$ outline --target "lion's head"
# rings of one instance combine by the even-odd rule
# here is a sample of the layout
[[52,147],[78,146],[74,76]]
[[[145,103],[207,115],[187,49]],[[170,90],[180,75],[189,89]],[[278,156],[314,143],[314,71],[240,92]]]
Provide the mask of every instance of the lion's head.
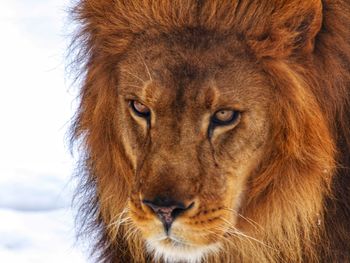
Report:
[[274,111],[271,107],[274,96],[266,75],[252,58],[240,51],[244,48],[237,41],[215,36],[215,33],[191,29],[186,32],[174,33],[170,36],[158,37],[150,40],[142,38],[134,44],[139,48],[130,51],[120,65],[118,94],[116,98],[117,111],[121,113],[117,122],[123,124],[120,136],[123,152],[130,163],[131,173],[129,209],[132,220],[140,229],[146,239],[148,246],[156,252],[172,258],[180,257],[189,258],[200,256],[205,252],[217,249],[224,234],[228,232],[233,233],[239,218],[239,211],[245,198],[247,180],[249,176],[253,176],[262,162],[265,153],[271,149],[272,124],[270,119]]
[[106,261],[126,262],[132,258],[136,262],[159,260],[185,262],[216,262],[253,261],[256,257],[261,262],[315,260],[315,244],[323,227],[323,201],[328,194],[336,157],[332,123],[328,119],[333,112],[325,110],[323,101],[316,95],[318,82],[315,70],[315,37],[319,32],[322,22],[322,7],[320,1],[248,1],[244,3],[233,1],[107,1],[82,0],[75,10],[83,26],[79,36],[85,46],[83,57],[87,56],[81,103],[74,128],[74,137],[82,139],[85,151],[86,188],[90,195],[88,210],[95,220],[91,227],[101,229],[99,246],[103,249],[102,258]]

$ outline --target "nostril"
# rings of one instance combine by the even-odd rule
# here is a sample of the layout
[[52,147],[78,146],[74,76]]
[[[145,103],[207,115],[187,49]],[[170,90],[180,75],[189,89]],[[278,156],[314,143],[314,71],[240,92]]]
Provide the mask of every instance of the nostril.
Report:
[[190,209],[194,206],[194,202],[191,203],[191,204],[186,207],[182,206],[184,207],[178,207],[174,209],[173,210],[171,214],[174,219],[184,212]]
[[189,205],[186,207],[183,203],[179,202],[175,202],[173,201],[164,203],[157,201],[160,199],[156,197],[155,201],[145,200],[142,201],[145,205],[149,207],[158,217],[163,223],[163,224],[165,228],[166,232],[168,232],[174,220],[181,214],[187,210],[188,210],[194,206],[194,202],[193,202]]
[[174,219],[184,212],[186,210],[181,208],[176,208],[172,211],[171,215]]

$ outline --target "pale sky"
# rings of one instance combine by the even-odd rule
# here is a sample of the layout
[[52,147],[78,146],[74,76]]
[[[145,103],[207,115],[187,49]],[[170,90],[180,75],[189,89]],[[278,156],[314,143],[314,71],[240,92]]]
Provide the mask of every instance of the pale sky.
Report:
[[65,64],[64,60],[66,47],[69,40],[65,9],[67,8],[69,1],[65,0],[2,0],[0,11],[0,31],[2,35],[0,42],[0,89],[1,93],[0,100],[0,175],[6,171],[19,172],[23,170],[46,173],[48,172],[70,174],[71,164],[71,158],[65,146],[64,136],[67,130],[69,121],[73,112],[76,89],[70,87],[70,83],[64,72]]
[[0,261],[12,263],[33,262],[37,263],[56,262],[78,263],[86,261],[81,249],[75,247],[73,216],[70,206],[72,197],[71,190],[74,186],[74,182],[70,180],[73,172],[73,161],[68,149],[68,141],[65,137],[76,103],[77,87],[72,87],[65,71],[65,58],[69,37],[66,9],[70,0],[1,0],[0,13],[0,168]]

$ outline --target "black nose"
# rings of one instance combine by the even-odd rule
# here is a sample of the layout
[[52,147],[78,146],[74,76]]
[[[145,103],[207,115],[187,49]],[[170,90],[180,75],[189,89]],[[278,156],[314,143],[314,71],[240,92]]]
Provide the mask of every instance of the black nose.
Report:
[[153,211],[163,223],[166,233],[168,233],[174,220],[181,214],[192,207],[194,203],[192,203],[186,207],[184,203],[180,202],[177,202],[167,198],[163,198],[157,197],[153,200],[143,200],[143,203],[152,209]]

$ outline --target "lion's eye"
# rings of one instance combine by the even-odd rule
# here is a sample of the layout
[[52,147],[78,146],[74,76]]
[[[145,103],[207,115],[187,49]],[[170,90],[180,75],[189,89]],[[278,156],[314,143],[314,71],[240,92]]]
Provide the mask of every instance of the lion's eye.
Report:
[[148,118],[150,115],[150,109],[148,107],[141,103],[137,101],[133,100],[134,101],[130,101],[130,106],[133,111],[139,116],[144,118]]
[[217,126],[224,125],[228,125],[233,123],[237,120],[240,115],[240,111],[228,110],[222,109],[224,110],[220,110],[215,113],[212,118],[212,123]]

